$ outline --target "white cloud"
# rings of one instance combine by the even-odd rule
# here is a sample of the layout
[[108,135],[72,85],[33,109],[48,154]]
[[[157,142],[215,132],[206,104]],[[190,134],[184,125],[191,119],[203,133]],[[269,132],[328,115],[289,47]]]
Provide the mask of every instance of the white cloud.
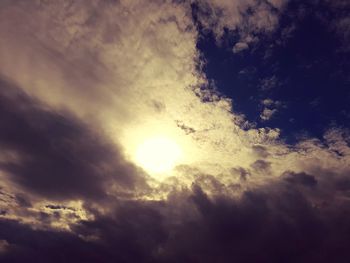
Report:
[[[196,70],[198,55],[196,48],[196,32],[187,5],[173,4],[166,2],[122,1],[116,5],[106,1],[95,1],[88,4],[84,1],[76,1],[69,5],[57,2],[42,2],[35,4],[24,1],[1,10],[2,16],[7,22],[1,26],[1,56],[6,63],[2,63],[0,67],[2,73],[25,89],[25,91],[56,108],[67,108],[94,125],[98,125],[120,144],[130,156],[139,142],[153,133],[166,133],[174,137],[187,148],[189,162],[207,166],[217,172],[233,165],[231,158],[232,154],[246,158],[247,165],[250,163],[246,148],[252,143],[264,142],[271,134],[273,139],[278,133],[250,130],[249,133],[239,128],[244,121],[240,115],[231,114],[231,100],[218,96],[214,91],[199,89],[200,84],[206,82],[202,72]],[[189,136],[184,136],[183,131],[177,125],[178,121],[196,131]],[[154,103],[163,105],[162,110],[156,109]],[[9,33],[8,27],[17,28]],[[209,160],[205,152],[211,152]]]
[[263,107],[262,113],[260,114],[260,118],[264,121],[266,121],[270,119],[275,115],[278,110],[278,109],[287,107],[287,105],[286,104],[282,102],[277,100],[275,101],[269,98],[267,98],[263,100],[262,99],[261,104]]
[[270,120],[272,117],[277,111],[277,109],[274,109],[264,108],[261,114],[260,113],[260,118],[265,121]]
[[271,99],[267,98],[267,99],[262,100],[262,104],[266,106],[272,106],[274,103],[275,102]]
[[238,53],[249,48],[248,44],[243,42],[239,42],[235,44],[233,48],[233,53]]

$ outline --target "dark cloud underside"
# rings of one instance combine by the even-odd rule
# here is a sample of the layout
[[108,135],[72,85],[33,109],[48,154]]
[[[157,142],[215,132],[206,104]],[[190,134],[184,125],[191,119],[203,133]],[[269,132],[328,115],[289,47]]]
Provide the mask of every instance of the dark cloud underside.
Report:
[[119,186],[132,189],[139,179],[134,166],[124,161],[117,148],[86,124],[80,121],[67,111],[55,112],[36,100],[31,98],[13,85],[1,80],[0,85],[0,145],[3,151],[11,153],[16,156],[14,160],[0,161],[0,168],[14,182],[37,194],[54,199],[72,199],[82,197],[96,199],[106,196],[107,185],[117,182]]

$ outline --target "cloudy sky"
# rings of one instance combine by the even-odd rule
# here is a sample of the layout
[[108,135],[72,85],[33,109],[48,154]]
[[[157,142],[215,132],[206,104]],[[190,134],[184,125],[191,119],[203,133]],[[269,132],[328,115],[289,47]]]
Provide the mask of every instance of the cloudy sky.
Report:
[[350,2],[346,0],[86,0],[0,0],[0,262],[235,262],[242,263],[265,262],[350,262],[350,222]]

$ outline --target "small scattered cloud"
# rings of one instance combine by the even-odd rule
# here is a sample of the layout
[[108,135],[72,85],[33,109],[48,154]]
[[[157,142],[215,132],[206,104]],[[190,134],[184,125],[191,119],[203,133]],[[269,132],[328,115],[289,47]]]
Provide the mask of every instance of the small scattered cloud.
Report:
[[316,98],[309,102],[311,103],[308,104],[314,108],[318,107],[321,103],[321,99],[322,98],[318,97]]
[[261,114],[260,115],[261,120],[266,121],[270,120],[271,119],[273,115],[277,113],[277,109],[272,109],[264,108]]
[[295,32],[297,28],[297,24],[295,23],[290,24],[292,25],[287,26],[281,30],[280,37],[280,38],[276,40],[276,43],[279,45],[285,46],[289,40],[293,37],[294,33]]
[[267,99],[262,100],[262,104],[265,106],[273,106],[274,105],[274,101],[271,99],[267,98]]
[[260,84],[261,88],[263,91],[267,91],[275,88],[279,86],[280,84],[280,82],[276,76],[277,75],[273,75],[270,77],[266,77],[268,78],[261,79]]
[[261,120],[266,121],[270,120],[273,116],[275,114],[279,111],[277,110],[283,107],[286,107],[286,105],[280,101],[275,101],[271,100],[273,99],[267,98],[261,101],[261,105],[263,106],[263,109],[260,115]]
[[240,75],[244,75],[255,74],[257,72],[257,68],[255,67],[248,67],[244,68],[241,70],[239,72]]
[[239,42],[235,44],[233,48],[233,53],[238,53],[245,50],[249,48],[248,44],[243,42]]

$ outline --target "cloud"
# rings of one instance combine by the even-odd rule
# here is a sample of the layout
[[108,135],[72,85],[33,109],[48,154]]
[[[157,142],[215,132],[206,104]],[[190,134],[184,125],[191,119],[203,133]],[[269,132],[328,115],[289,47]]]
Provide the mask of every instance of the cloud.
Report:
[[[279,139],[279,130],[266,127],[255,128],[232,110],[232,101],[218,93],[201,70],[202,60],[196,48],[198,34],[190,3],[185,1],[67,1],[5,1],[0,10],[0,69],[0,174],[1,178],[0,205],[0,261],[19,262],[29,259],[34,262],[191,262],[327,262],[348,259],[349,225],[346,215],[349,211],[349,134],[345,129],[333,128],[328,130],[322,140],[305,137],[294,145],[288,145]],[[217,1],[197,2],[199,19],[205,28],[222,38],[223,29],[239,30],[243,40],[255,40],[255,33],[270,33],[276,26],[285,1]],[[170,137],[182,147],[185,158],[170,175],[159,178],[147,174],[135,162],[133,154],[139,143],[151,136],[159,134]],[[280,103],[268,98],[261,102],[267,119],[274,114]],[[273,76],[265,81],[267,89],[276,86],[278,81]],[[251,7],[251,14],[244,13]]]
[[266,1],[264,2],[252,0],[248,1],[232,1],[217,0],[213,1],[205,1],[197,4],[199,9],[198,17],[203,26],[212,29],[215,34],[219,37],[221,37],[223,33],[223,29],[226,28],[233,30],[239,28],[244,31],[254,33],[261,31],[270,31],[275,27],[278,19],[278,12],[282,10],[285,5],[288,1],[281,0],[273,1]]
[[233,48],[233,53],[238,53],[249,48],[248,44],[243,42],[239,42],[235,44]]
[[264,91],[266,91],[274,88],[280,85],[280,83],[275,75],[273,75],[273,76],[265,78],[261,80],[261,89]]
[[267,121],[267,120],[271,119],[271,118],[277,111],[277,109],[271,109],[265,108],[260,115],[260,117],[263,121]]
[[260,102],[263,108],[263,109],[260,115],[261,120],[266,121],[271,119],[278,111],[278,109],[287,107],[286,106],[286,104],[281,102],[282,101],[273,101],[272,99],[268,98],[265,99]]
[[252,149],[255,154],[260,157],[265,158],[269,156],[268,149],[266,147],[259,145],[256,145],[252,146]]
[[317,185],[317,181],[314,176],[306,174],[307,173],[300,173],[288,172],[289,171],[285,172],[283,176],[285,176],[285,180],[290,183],[303,185],[309,187],[313,187]]
[[218,43],[221,42],[225,32],[235,32],[239,37],[239,41],[233,47],[233,52],[237,53],[247,49],[255,43],[258,42],[261,34],[269,34],[273,32],[278,25],[279,17],[288,1],[289,0],[263,1],[250,0],[248,1],[234,1],[216,0],[214,1],[194,1],[194,10],[197,20],[203,29],[213,33]]
[[272,99],[266,98],[268,99],[264,99],[262,102],[263,105],[266,106],[271,106],[275,103],[274,102]]
[[252,165],[251,163],[251,166],[255,171],[259,173],[260,172],[269,172],[270,166],[271,168],[271,163],[268,162],[263,160],[259,160],[255,161]]
[[[349,52],[350,34],[350,21],[347,15],[350,8],[350,5],[348,1],[340,0],[336,0],[332,1],[328,0],[323,0],[322,3],[327,10],[327,12],[320,12],[318,18],[328,30],[334,33],[336,37],[340,40],[340,44],[337,48],[337,52],[342,52],[346,53]],[[315,1],[314,5],[318,3]]]
[[4,158],[0,160],[0,169],[10,181],[22,186],[28,190],[46,197],[57,199],[72,199],[81,197],[90,198],[100,198],[106,195],[106,186],[114,182],[127,189],[133,189],[138,180],[142,181],[142,177],[135,167],[124,160],[117,147],[97,133],[92,131],[88,126],[68,112],[58,112],[49,110],[38,101],[29,97],[15,86],[4,81],[0,81],[0,105],[1,119],[0,144],[3,152],[10,152],[15,158]]
[[344,43],[344,47],[345,51],[348,51],[347,45],[348,46],[350,42],[350,19],[347,17],[343,17],[334,22],[335,31]]
[[[84,239],[77,238],[75,234],[51,231],[34,230],[13,221],[1,221],[0,227],[3,239],[8,245],[9,252],[1,256],[3,260],[15,260],[20,261],[32,254],[32,260],[58,262],[63,258],[67,263],[86,257],[93,261],[104,262],[119,261],[124,262],[147,261],[160,262],[172,262],[196,260],[203,262],[209,262],[216,260],[227,262],[234,260],[238,262],[264,262],[293,261],[308,262],[312,261],[327,262],[330,258],[341,261],[350,256],[346,248],[349,238],[345,231],[350,226],[340,210],[349,212],[345,203],[335,208],[323,202],[316,203],[307,197],[307,192],[283,180],[273,183],[269,187],[247,191],[238,200],[228,196],[212,197],[195,184],[190,191],[180,193],[165,202],[126,202],[119,205],[115,212],[106,216],[97,216],[94,222],[82,222],[74,227],[74,232],[85,237]],[[176,213],[171,213],[175,208],[179,208]]]
[[292,24],[286,27],[281,30],[281,34],[280,39],[276,41],[276,43],[282,45],[286,45],[289,39],[290,39],[294,36],[293,35],[297,28],[297,26],[296,24]]

